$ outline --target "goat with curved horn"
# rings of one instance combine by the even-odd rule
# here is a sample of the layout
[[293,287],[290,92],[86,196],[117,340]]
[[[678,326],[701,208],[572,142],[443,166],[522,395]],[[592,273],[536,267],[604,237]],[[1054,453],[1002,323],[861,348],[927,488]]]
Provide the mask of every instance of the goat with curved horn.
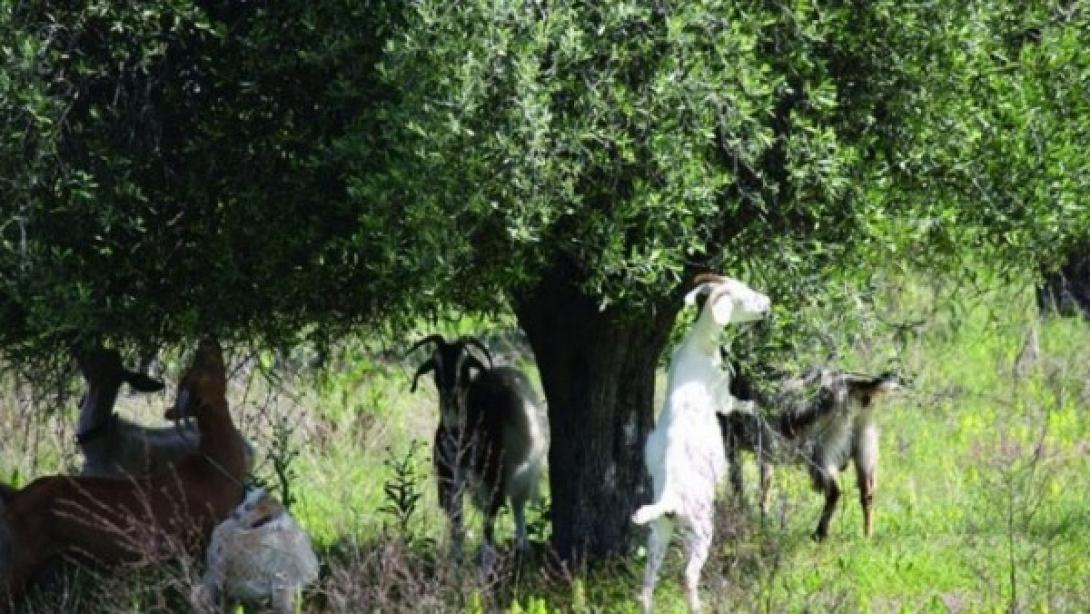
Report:
[[490,352],[483,342],[475,336],[467,335],[463,335],[455,342],[464,346],[472,345],[478,348],[484,355],[487,359],[489,368],[494,367],[494,362]]
[[701,610],[698,587],[701,570],[710,552],[714,527],[713,515],[716,486],[727,469],[722,438],[718,435],[716,415],[742,409],[727,398],[730,376],[722,369],[717,340],[725,325],[762,319],[770,309],[770,298],[737,280],[717,275],[695,278],[696,286],[684,297],[685,304],[698,306],[698,317],[672,354],[668,373],[665,402],[654,429],[646,441],[644,449],[645,464],[652,479],[653,501],[637,510],[632,518],[634,524],[651,524],[643,586],[640,598],[644,612],[653,612],[653,591],[676,523],[683,527],[688,536],[689,559],[685,572],[685,584],[690,612]]
[[[462,496],[467,490],[474,494],[474,504],[484,511],[484,544],[482,550],[482,564],[489,567],[494,557],[493,540],[495,518],[503,504],[509,500],[515,518],[517,546],[524,552],[529,546],[525,517],[525,504],[536,491],[536,484],[543,470],[548,438],[547,424],[540,412],[540,404],[526,376],[514,368],[492,366],[492,355],[478,338],[466,335],[448,344],[440,335],[430,335],[413,345],[414,349],[432,341],[437,344],[430,357],[418,367],[413,380],[414,392],[419,377],[431,371],[438,392],[440,415],[433,445],[433,461],[438,478],[439,500],[451,523],[451,545],[453,556],[460,557],[463,537],[462,520]],[[482,351],[490,364],[486,366],[468,350],[469,345]]]
[[406,351],[405,355],[407,356],[422,346],[429,343],[434,343],[440,346],[446,345],[445,339],[440,334],[431,334],[417,341]]

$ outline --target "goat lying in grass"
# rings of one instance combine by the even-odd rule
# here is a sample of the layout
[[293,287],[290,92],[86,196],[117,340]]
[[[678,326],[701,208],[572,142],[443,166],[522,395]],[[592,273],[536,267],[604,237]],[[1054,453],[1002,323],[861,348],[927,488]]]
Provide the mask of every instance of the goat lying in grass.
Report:
[[720,366],[719,335],[724,325],[761,319],[770,309],[770,299],[737,280],[716,275],[701,275],[696,278],[697,287],[684,298],[688,306],[703,298],[696,321],[673,353],[669,368],[665,403],[655,428],[645,444],[645,461],[653,483],[653,503],[642,507],[633,515],[633,523],[642,524],[652,523],[641,600],[645,613],[652,610],[653,592],[672,532],[675,516],[687,531],[689,558],[685,573],[688,603],[692,612],[700,609],[698,586],[701,569],[708,555],[713,535],[715,489],[726,469],[726,460],[716,421],[717,411],[731,411],[723,403],[730,400],[728,375]]
[[218,606],[224,597],[233,602],[241,601],[252,602],[270,600],[275,611],[284,614],[295,612],[295,596],[298,590],[317,579],[319,565],[310,541],[281,503],[262,489],[248,491],[243,503],[236,508],[231,517],[221,523],[214,529],[206,555],[207,569],[200,583],[194,590],[192,601],[202,611],[222,611]]
[[869,537],[872,532],[878,449],[878,430],[874,418],[875,401],[900,386],[899,379],[890,373],[875,377],[824,369],[810,371],[800,377],[782,380],[777,391],[771,398],[759,398],[750,382],[739,373],[732,384],[732,395],[772,409],[774,414],[767,418],[757,413],[736,413],[718,416],[726,453],[731,465],[731,483],[736,495],[741,497],[743,488],[740,451],[754,452],[760,469],[760,505],[762,516],[766,514],[774,464],[806,464],[816,489],[824,493],[825,506],[812,538],[821,541],[827,537],[829,523],[841,493],[837,478],[850,460],[854,463],[864,518],[864,534]]
[[[462,495],[469,486],[475,505],[484,512],[484,543],[481,562],[488,568],[494,558],[494,525],[496,517],[505,500],[509,502],[515,519],[517,548],[522,552],[529,548],[524,506],[534,494],[544,465],[548,444],[548,430],[529,380],[517,368],[491,367],[491,357],[481,341],[465,336],[449,344],[439,335],[432,335],[415,343],[409,351],[428,344],[435,345],[432,354],[416,371],[412,385],[413,392],[420,376],[432,371],[439,396],[440,418],[434,441],[433,459],[438,478],[439,501],[451,521],[451,544],[453,557],[460,558],[463,538],[462,519]],[[479,348],[488,360],[488,368],[468,351],[471,345]]]
[[[77,356],[77,362],[87,385],[87,390],[81,402],[76,439],[85,459],[81,474],[86,476],[120,478],[148,475],[162,471],[175,462],[196,451],[199,444],[199,434],[195,425],[187,423],[165,428],[144,427],[124,419],[114,413],[114,407],[121,385],[126,382],[132,389],[142,392],[154,392],[163,389],[163,383],[140,373],[128,370],[123,366],[119,352],[100,347]],[[243,440],[247,455],[247,469],[251,468],[253,455],[250,445]]]
[[222,352],[216,341],[206,340],[199,345],[192,366],[179,383],[176,405],[167,411],[168,419],[195,418],[200,435],[200,448],[167,470],[148,477],[130,480],[61,475],[39,478],[8,497],[2,519],[12,537],[7,559],[0,561],[0,609],[21,593],[31,576],[48,561],[62,555],[76,555],[106,564],[125,561],[144,561],[164,553],[175,554],[181,549],[192,550],[204,544],[213,527],[228,516],[242,498],[242,480],[245,473],[245,454],[227,408]]

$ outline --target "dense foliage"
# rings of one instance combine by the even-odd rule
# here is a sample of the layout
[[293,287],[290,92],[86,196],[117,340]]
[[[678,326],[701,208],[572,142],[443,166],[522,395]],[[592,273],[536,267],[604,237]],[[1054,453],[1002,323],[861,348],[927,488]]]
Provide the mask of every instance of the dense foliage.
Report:
[[41,2],[4,2],[0,26],[4,33],[2,175],[5,188],[0,275],[4,346],[46,355],[79,334],[130,341],[175,340],[207,327],[282,340],[310,322],[364,320],[402,291],[397,279],[428,279],[422,305],[494,309],[497,296],[525,286],[558,260],[570,261],[584,289],[603,304],[654,302],[696,268],[747,271],[771,288],[786,289],[850,255],[884,259],[896,245],[921,258],[949,257],[963,241],[1000,252],[998,263],[1023,261],[1041,245],[1074,244],[1086,237],[1086,49],[1087,17],[1076,2],[1003,3],[610,3],[604,7],[561,3],[416,3],[394,10],[380,2],[345,2],[299,7],[164,2],[141,7],[99,0],[55,8]]
[[253,3],[215,9],[188,2],[143,4],[99,1],[58,6],[43,2],[4,2],[0,28],[4,33],[2,174],[10,191],[4,201],[0,269],[0,344],[10,356],[48,357],[73,344],[106,340],[123,345],[174,342],[210,331],[272,344],[295,338],[302,327],[323,320],[355,321],[375,308],[374,291],[391,281],[385,277],[358,284],[369,272],[346,242],[355,231],[355,214],[345,201],[339,161],[329,153],[328,140],[379,94],[369,82],[368,59],[380,50],[379,30],[389,25],[385,15],[366,6],[260,7]]
[[[701,268],[737,272],[771,292],[783,309],[778,322],[785,336],[810,325],[791,321],[792,305],[831,293],[829,279],[848,277],[856,288],[876,264],[896,261],[962,273],[986,261],[989,267],[1025,269],[1056,258],[1056,244],[1088,235],[1086,123],[1072,120],[1086,115],[1086,50],[1078,44],[1090,17],[1063,3],[1040,3],[1028,10],[1020,4],[885,2],[541,4],[415,3],[383,56],[381,76],[400,95],[381,111],[388,165],[357,170],[352,192],[365,219],[377,218],[394,202],[410,223],[413,235],[369,233],[364,242],[382,241],[412,254],[413,275],[432,276],[437,292],[459,305],[486,309],[504,292],[516,299],[557,266],[594,301],[630,314],[675,298],[669,291]],[[472,284],[443,284],[450,278],[473,280]]]

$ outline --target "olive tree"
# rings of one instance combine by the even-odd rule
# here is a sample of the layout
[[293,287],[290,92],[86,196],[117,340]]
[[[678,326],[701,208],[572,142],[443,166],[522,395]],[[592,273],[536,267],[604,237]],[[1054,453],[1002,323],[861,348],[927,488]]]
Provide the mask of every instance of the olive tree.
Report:
[[[391,234],[419,277],[431,280],[439,301],[480,310],[506,297],[531,341],[547,398],[553,442],[549,456],[554,544],[562,558],[598,558],[625,551],[630,541],[630,512],[647,497],[640,450],[653,421],[654,372],[681,307],[680,297],[693,273],[708,269],[740,276],[773,295],[777,318],[789,318],[802,281],[892,258],[937,262],[971,244],[987,250],[1013,246],[1024,252],[1075,211],[1045,212],[1041,199],[1010,206],[1008,182],[990,172],[986,181],[996,198],[977,203],[978,180],[1012,141],[1008,133],[982,134],[981,114],[1004,112],[972,89],[996,67],[1015,70],[991,55],[1014,25],[999,18],[1014,14],[980,4],[873,2],[786,2],[446,3],[414,2],[383,54],[379,72],[396,95],[378,111],[385,166],[358,168],[349,189],[364,221],[396,206],[411,235]],[[373,232],[358,236],[364,244],[387,240]]]
[[0,83],[0,174],[5,196],[0,204],[0,351],[15,364],[64,362],[72,349],[106,342],[127,349],[173,343],[211,333],[273,346],[294,343],[302,330],[328,334],[369,319],[389,303],[380,293],[391,277],[371,275],[369,265],[382,259],[352,245],[357,216],[345,198],[344,171],[331,145],[350,122],[358,133],[365,129],[359,113],[383,95],[372,78],[374,58],[381,51],[383,30],[394,21],[379,3],[323,3],[319,6],[249,3],[160,2],[135,4],[103,0],[70,3],[1,2],[0,21],[4,51]]

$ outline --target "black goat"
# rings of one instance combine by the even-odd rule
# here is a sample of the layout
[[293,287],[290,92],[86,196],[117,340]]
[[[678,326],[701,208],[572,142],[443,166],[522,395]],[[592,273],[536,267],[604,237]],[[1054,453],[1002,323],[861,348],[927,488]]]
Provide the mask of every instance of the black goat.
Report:
[[[440,420],[434,439],[433,460],[438,477],[439,500],[451,523],[451,545],[453,556],[460,558],[463,538],[462,519],[462,494],[470,487],[475,505],[484,512],[484,543],[481,561],[489,567],[494,556],[494,520],[505,501],[509,501],[515,518],[517,547],[524,552],[529,546],[525,517],[525,504],[534,493],[544,465],[548,444],[547,426],[539,409],[540,404],[527,377],[519,370],[508,367],[493,367],[491,356],[483,343],[472,337],[464,336],[449,344],[442,336],[433,334],[415,343],[408,352],[425,345],[435,345],[432,354],[416,371],[412,385],[414,393],[420,376],[432,371],[439,396]],[[478,348],[488,360],[487,367],[469,351],[470,345]]]

